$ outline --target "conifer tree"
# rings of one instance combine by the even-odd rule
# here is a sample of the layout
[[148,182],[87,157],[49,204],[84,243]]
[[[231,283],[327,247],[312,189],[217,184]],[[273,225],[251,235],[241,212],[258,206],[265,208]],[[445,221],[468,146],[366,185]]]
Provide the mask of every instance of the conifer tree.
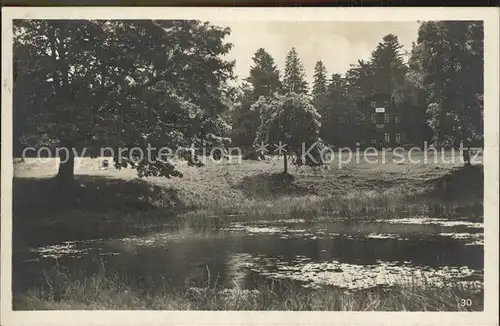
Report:
[[305,70],[303,64],[298,56],[298,54],[295,48],[292,48],[288,53],[286,57],[285,64],[285,68],[283,82],[283,89],[285,93],[293,92],[299,94],[304,94],[308,92],[308,85],[305,79]]

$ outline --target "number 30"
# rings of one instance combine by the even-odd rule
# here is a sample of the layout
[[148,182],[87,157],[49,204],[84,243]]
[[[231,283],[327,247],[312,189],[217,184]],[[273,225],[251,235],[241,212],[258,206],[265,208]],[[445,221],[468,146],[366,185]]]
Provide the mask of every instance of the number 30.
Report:
[[465,306],[470,307],[472,304],[472,300],[470,299],[461,299],[460,302],[460,306],[463,307],[467,307]]

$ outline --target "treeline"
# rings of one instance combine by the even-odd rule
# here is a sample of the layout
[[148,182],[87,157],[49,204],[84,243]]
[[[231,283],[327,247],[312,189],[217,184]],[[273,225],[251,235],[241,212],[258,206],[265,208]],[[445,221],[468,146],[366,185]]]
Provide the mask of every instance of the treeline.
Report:
[[[330,145],[354,147],[362,141],[367,126],[371,123],[371,114],[365,110],[366,101],[376,95],[386,96],[388,105],[397,107],[400,113],[399,122],[406,135],[405,142],[411,145],[421,146],[425,140],[439,147],[458,147],[461,142],[466,146],[482,141],[483,83],[483,22],[453,21],[423,22],[419,28],[418,37],[410,53],[404,53],[397,37],[392,34],[385,36],[373,51],[369,60],[358,60],[344,75],[328,72],[322,61],[316,63],[313,74],[313,85],[307,84],[303,65],[296,50],[292,48],[286,56],[284,71],[280,72],[272,56],[263,47],[256,51],[249,74],[239,89],[232,118],[232,144],[250,149],[262,138],[257,135],[264,122],[256,104],[261,97],[267,98],[292,93],[304,95],[319,115],[319,139]],[[409,57],[406,61],[405,54]]]

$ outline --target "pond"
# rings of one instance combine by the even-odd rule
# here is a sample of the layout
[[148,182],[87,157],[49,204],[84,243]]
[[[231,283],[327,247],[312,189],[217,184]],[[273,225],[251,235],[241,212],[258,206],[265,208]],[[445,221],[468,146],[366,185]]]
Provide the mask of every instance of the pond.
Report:
[[379,286],[391,286],[399,283],[430,282],[434,285],[446,286],[449,282],[482,283],[484,258],[483,251],[483,224],[459,220],[417,218],[377,221],[333,221],[276,220],[270,221],[236,222],[222,229],[208,233],[199,233],[188,230],[153,233],[143,236],[114,239],[68,242],[56,245],[27,249],[14,254],[13,286],[27,288],[40,281],[40,270],[58,265],[94,274],[96,264],[103,263],[108,273],[116,271],[126,274],[128,278],[154,282],[162,281],[179,290],[194,289],[216,284],[227,289],[235,288],[249,290],[255,289],[261,282],[277,280],[289,280],[303,287],[315,288],[333,286],[348,290],[364,289]]

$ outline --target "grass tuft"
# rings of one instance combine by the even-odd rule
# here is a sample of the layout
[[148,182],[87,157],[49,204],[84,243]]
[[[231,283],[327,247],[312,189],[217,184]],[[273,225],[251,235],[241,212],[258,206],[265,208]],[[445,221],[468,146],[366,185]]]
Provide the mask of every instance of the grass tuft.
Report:
[[[320,289],[310,289],[301,287],[288,281],[277,281],[257,284],[253,290],[225,289],[216,284],[208,284],[202,288],[191,288],[181,291],[170,288],[168,283],[139,285],[117,274],[107,275],[103,267],[94,276],[80,279],[75,271],[66,273],[56,270],[44,271],[45,285],[28,291],[14,300],[14,310],[171,310],[234,310],[314,311],[318,310],[329,311],[483,311],[483,287],[458,283],[452,283],[443,288],[424,282],[417,284],[409,282],[389,288],[378,287],[364,290],[348,291],[334,287],[324,287]],[[460,301],[465,298],[471,299],[473,306],[461,306]]]

